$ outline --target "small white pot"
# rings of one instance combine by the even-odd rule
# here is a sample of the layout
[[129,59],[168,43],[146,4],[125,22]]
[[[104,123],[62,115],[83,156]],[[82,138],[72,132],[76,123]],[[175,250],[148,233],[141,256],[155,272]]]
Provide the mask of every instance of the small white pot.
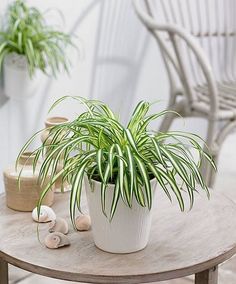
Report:
[[3,66],[4,90],[6,97],[13,98],[17,100],[21,100],[29,97],[35,94],[39,83],[39,75],[37,70],[31,79],[28,70],[28,65],[27,60],[25,56],[14,53],[9,53],[4,60]]
[[[96,181],[92,181],[92,188],[91,188],[87,178],[85,178],[85,183],[88,205],[92,223],[92,231],[95,244],[97,247],[105,251],[113,253],[129,253],[141,250],[141,249],[145,248],[148,242],[150,232],[152,216],[152,209],[150,210],[139,205],[134,196],[133,201],[132,208],[130,208],[120,199],[117,205],[116,211],[111,222],[109,220],[103,213],[101,207],[101,183]],[[109,214],[111,206],[114,188],[114,184],[109,184],[106,190],[106,212]],[[154,178],[151,182],[154,197],[156,185],[156,181]]]

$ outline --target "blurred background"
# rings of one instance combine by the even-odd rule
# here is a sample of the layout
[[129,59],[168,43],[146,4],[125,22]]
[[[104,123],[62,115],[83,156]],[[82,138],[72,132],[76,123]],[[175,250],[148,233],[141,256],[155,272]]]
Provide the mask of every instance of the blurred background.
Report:
[[[43,128],[49,107],[58,98],[67,95],[76,95],[88,98],[95,98],[105,101],[120,115],[122,121],[126,122],[137,102],[141,100],[159,101],[153,110],[161,110],[166,107],[169,95],[168,79],[165,69],[157,44],[141,23],[134,11],[131,0],[82,0],[78,1],[70,0],[54,0],[28,0],[27,3],[36,7],[43,11],[53,8],[61,10],[65,18],[63,23],[56,13],[50,12],[49,20],[60,25],[64,31],[75,35],[74,41],[79,49],[78,53],[73,50],[71,55],[72,65],[69,76],[65,73],[59,74],[56,79],[43,76],[33,97],[20,101],[6,98],[2,89],[0,93],[0,131],[1,135],[0,144],[0,171],[14,161],[19,150],[26,141],[35,131]],[[205,122],[200,119],[187,119],[183,120],[176,120],[172,127],[198,133],[204,136],[205,130]],[[81,105],[68,101],[59,106],[49,116],[56,115],[71,117],[82,111]],[[3,15],[7,5],[12,1],[0,0],[0,10]],[[3,188],[2,176],[0,176],[0,192]],[[153,127],[158,129],[159,121]]]

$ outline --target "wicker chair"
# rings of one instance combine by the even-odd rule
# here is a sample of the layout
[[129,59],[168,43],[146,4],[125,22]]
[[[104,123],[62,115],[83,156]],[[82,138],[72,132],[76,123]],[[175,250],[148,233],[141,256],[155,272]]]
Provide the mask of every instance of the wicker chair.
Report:
[[[225,139],[232,131],[236,126],[236,15],[236,0],[197,0],[193,1],[187,0],[134,0],[134,6],[137,14],[140,19],[154,37],[159,45],[165,64],[168,74],[170,85],[170,96],[168,108],[175,110],[185,117],[201,117],[206,119],[208,124],[206,142],[211,153],[217,162],[220,149]],[[202,172],[209,186],[213,185],[215,176],[210,167],[203,165]],[[163,121],[159,131],[167,131],[176,115],[169,115]]]

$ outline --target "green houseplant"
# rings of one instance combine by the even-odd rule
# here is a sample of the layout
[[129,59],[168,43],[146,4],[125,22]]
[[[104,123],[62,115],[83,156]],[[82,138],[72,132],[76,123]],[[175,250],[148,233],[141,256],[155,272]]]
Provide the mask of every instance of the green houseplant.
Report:
[[[36,77],[36,71],[41,70],[44,74],[56,76],[60,70],[64,70],[68,71],[69,61],[66,51],[66,47],[72,45],[71,37],[70,35],[57,30],[46,23],[44,16],[44,14],[34,7],[28,7],[23,0],[17,0],[8,6],[0,32],[0,68],[3,66],[5,91],[6,95],[10,97],[19,96],[20,85],[26,86],[22,91],[26,97],[29,93],[33,93],[33,87],[29,86],[34,84],[33,76]],[[30,88],[28,91],[26,87]]]
[[[215,165],[208,153],[204,152],[199,143],[200,138],[196,135],[182,132],[174,132],[162,133],[149,130],[149,126],[152,121],[169,112],[167,111],[149,115],[150,103],[142,101],[136,106],[127,126],[122,125],[109,107],[100,101],[89,100],[79,97],[71,97],[86,106],[86,111],[81,114],[74,120],[51,128],[49,136],[51,143],[44,142],[35,152],[35,163],[46,150],[48,154],[42,163],[40,171],[40,182],[44,182],[46,176],[50,175],[51,179],[41,196],[38,206],[40,206],[45,195],[59,176],[72,185],[70,200],[70,212],[73,223],[77,207],[80,211],[81,195],[84,177],[89,208],[92,221],[95,244],[103,250],[122,253],[135,251],[144,248],[147,244],[151,221],[152,200],[155,193],[155,186],[157,181],[159,187],[163,189],[170,201],[174,194],[182,211],[185,207],[183,195],[183,189],[187,190],[191,208],[194,202],[194,194],[197,182],[209,197],[209,192],[200,172],[201,163],[205,158],[215,169]],[[19,155],[25,151],[38,134],[37,132],[25,145]],[[63,158],[64,165],[62,170],[56,174],[57,163]],[[190,151],[189,146],[199,155],[196,162]],[[62,97],[51,107],[53,108],[68,97]]]

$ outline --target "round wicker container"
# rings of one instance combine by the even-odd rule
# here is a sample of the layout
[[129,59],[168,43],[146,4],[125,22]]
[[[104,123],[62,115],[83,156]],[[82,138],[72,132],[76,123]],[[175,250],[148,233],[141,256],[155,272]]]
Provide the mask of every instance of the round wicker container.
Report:
[[[4,176],[4,181],[6,194],[6,198],[7,206],[12,209],[19,211],[32,211],[36,206],[43,188],[38,182],[38,168],[37,166],[35,172],[33,172],[32,161],[33,163],[33,157],[30,152],[27,152],[22,155],[19,162],[19,169],[15,170],[15,165],[5,170],[3,174]],[[43,205],[51,206],[54,201],[54,191],[50,190],[46,195],[43,201]],[[20,183],[18,181],[18,176],[22,168]],[[45,184],[50,180],[48,176],[48,181],[46,178]]]

